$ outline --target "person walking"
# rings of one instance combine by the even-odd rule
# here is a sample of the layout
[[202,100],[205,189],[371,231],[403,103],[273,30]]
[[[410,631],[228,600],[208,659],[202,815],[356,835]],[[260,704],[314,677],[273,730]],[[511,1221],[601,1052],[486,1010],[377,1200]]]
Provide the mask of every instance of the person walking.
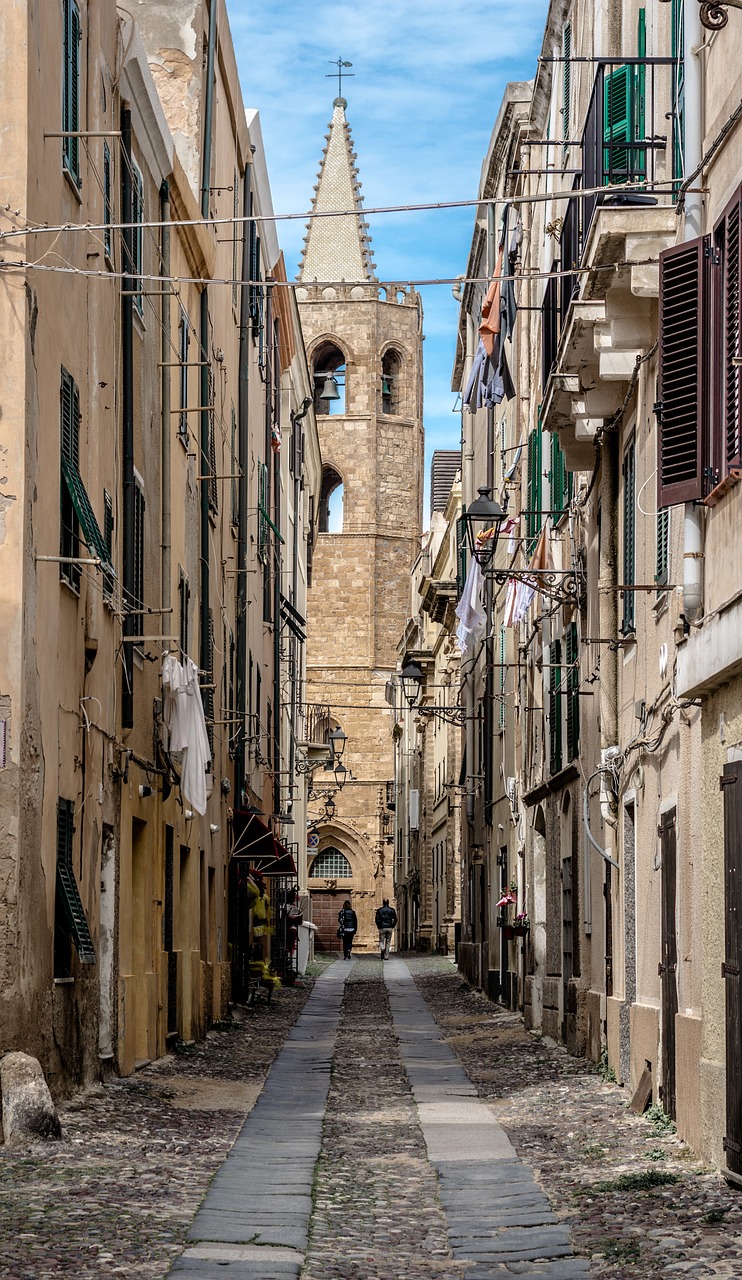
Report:
[[350,900],[346,898],[338,916],[338,922],[339,926],[338,933],[342,938],[344,959],[348,960],[351,956],[353,941],[358,925],[356,913],[352,908]]
[[396,910],[390,906],[388,899],[384,899],[382,906],[377,909],[375,920],[376,926],[379,931],[380,958],[384,959],[389,958],[392,934],[398,920]]

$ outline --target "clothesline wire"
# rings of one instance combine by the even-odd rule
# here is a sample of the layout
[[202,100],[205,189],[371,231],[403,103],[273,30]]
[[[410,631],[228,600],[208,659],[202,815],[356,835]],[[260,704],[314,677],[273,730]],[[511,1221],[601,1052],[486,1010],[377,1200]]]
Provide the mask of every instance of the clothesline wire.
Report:
[[[576,190],[572,188],[547,192],[533,192],[521,195],[469,198],[460,200],[379,206],[371,208],[318,211],[313,210],[297,213],[275,213],[200,217],[192,219],[150,220],[144,221],[94,224],[87,222],[83,223],[41,224],[0,232],[0,239],[45,233],[55,234],[61,231],[99,231],[170,227],[219,226],[236,226],[253,223],[293,221],[310,221],[323,218],[354,218],[413,212],[444,211],[450,209],[529,204],[572,199],[596,195],[625,194],[630,192],[672,194],[676,185],[672,180],[651,182],[617,183]],[[702,194],[707,190],[702,187],[692,190]]]

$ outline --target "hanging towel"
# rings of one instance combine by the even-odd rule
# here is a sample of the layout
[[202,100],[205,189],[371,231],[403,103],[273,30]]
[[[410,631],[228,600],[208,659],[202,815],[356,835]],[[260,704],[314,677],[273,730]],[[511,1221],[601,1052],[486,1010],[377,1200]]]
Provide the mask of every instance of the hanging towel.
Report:
[[481,602],[482,577],[479,563],[474,556],[470,565],[462,595],[455,612],[459,622],[457,629],[457,637],[461,653],[465,654],[483,636],[487,621],[486,614]]
[[186,657],[183,665],[170,653],[164,660],[162,673],[164,700],[163,715],[169,734],[169,751],[182,753],[181,777],[180,784],[183,799],[197,812],[202,815],[206,812],[207,801],[212,789],[211,778],[207,776],[211,762],[211,753],[198,678],[198,671],[192,659]]

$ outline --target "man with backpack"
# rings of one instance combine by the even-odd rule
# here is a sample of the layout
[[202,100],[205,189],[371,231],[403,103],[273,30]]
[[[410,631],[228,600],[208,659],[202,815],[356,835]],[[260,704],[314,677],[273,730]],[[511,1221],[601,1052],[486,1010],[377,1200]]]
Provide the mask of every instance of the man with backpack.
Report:
[[384,959],[389,958],[392,933],[397,924],[398,917],[395,909],[389,905],[389,899],[384,899],[382,905],[376,911],[375,921],[379,934],[380,957]]

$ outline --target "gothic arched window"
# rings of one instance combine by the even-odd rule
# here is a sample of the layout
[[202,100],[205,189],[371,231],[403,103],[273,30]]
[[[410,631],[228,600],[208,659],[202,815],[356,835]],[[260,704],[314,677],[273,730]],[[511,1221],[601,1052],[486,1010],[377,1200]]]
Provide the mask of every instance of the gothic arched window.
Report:
[[343,529],[343,513],[344,491],[342,477],[332,466],[326,465],[323,469],[322,485],[319,510],[319,533],[341,533]]
[[318,854],[311,867],[309,874],[310,878],[346,879],[352,878],[353,874],[351,865],[347,858],[337,848],[329,847]]
[[316,414],[325,415],[340,415],[345,413],[346,403],[346,371],[345,356],[338,346],[331,342],[323,342],[313,356],[312,367],[314,386],[314,406]]
[[386,352],[382,359],[381,389],[382,393],[382,413],[390,415],[397,415],[401,413],[401,385],[402,361],[399,353],[392,349]]

